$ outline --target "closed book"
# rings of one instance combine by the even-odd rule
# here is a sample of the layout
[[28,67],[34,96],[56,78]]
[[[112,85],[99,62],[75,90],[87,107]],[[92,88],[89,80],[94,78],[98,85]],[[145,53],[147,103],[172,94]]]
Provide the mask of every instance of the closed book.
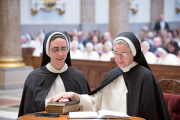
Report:
[[79,104],[70,104],[72,105],[62,106],[46,106],[45,109],[46,107],[46,112],[49,113],[57,113],[61,115],[68,114],[70,112],[80,111],[79,110]]
[[64,103],[66,102],[62,103],[64,102],[49,102],[45,105],[50,106],[66,106],[74,104],[79,104],[81,102],[78,100],[74,100],[76,101],[71,101]]

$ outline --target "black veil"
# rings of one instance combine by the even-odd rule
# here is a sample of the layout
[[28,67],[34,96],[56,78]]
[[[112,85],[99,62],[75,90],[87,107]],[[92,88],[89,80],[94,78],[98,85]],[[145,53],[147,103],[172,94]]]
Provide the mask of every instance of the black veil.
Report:
[[[44,39],[43,46],[43,51],[41,66],[45,66],[46,65],[50,62],[50,58],[46,53],[46,45],[49,38],[50,40],[50,36],[51,37],[55,34],[63,34],[61,35],[65,36],[65,37],[67,41],[67,45],[68,43],[70,47],[69,40],[66,34],[61,31],[55,30],[57,31],[51,31],[47,33]],[[70,49],[69,51],[68,49],[67,59],[66,57],[65,63],[69,66],[71,66]]]

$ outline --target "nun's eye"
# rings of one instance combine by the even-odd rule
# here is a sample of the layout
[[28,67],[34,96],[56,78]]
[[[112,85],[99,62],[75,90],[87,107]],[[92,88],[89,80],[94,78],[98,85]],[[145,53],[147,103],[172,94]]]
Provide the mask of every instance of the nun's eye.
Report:
[[52,52],[58,54],[59,53],[59,49],[51,49]]
[[67,48],[61,48],[63,49],[58,50],[60,49],[50,49],[53,53],[58,54],[60,50],[62,53],[66,53],[67,52]]
[[66,53],[67,52],[67,48],[62,48],[61,51],[62,53]]

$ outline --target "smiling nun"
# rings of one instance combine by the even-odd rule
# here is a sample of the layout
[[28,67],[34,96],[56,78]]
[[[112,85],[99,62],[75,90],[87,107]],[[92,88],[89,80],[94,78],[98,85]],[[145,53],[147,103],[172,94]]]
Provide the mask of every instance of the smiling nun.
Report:
[[72,67],[71,66],[71,62],[69,48],[69,42],[68,38],[63,32],[57,31],[52,31],[48,33],[47,33],[44,40],[43,47],[43,54],[41,66],[40,68],[36,69],[29,74],[25,82],[22,97],[18,116],[21,116],[25,114],[38,112],[43,111],[45,111],[45,104],[56,95],[61,92],[65,92],[72,91],[79,94],[88,94],[90,91],[89,86],[87,81],[83,75],[82,72]]

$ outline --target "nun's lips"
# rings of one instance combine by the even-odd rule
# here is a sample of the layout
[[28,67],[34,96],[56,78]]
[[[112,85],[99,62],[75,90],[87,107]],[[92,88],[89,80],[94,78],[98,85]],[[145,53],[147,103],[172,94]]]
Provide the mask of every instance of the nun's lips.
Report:
[[62,58],[55,58],[60,61],[64,59]]
[[119,64],[123,64],[125,62],[118,62]]

